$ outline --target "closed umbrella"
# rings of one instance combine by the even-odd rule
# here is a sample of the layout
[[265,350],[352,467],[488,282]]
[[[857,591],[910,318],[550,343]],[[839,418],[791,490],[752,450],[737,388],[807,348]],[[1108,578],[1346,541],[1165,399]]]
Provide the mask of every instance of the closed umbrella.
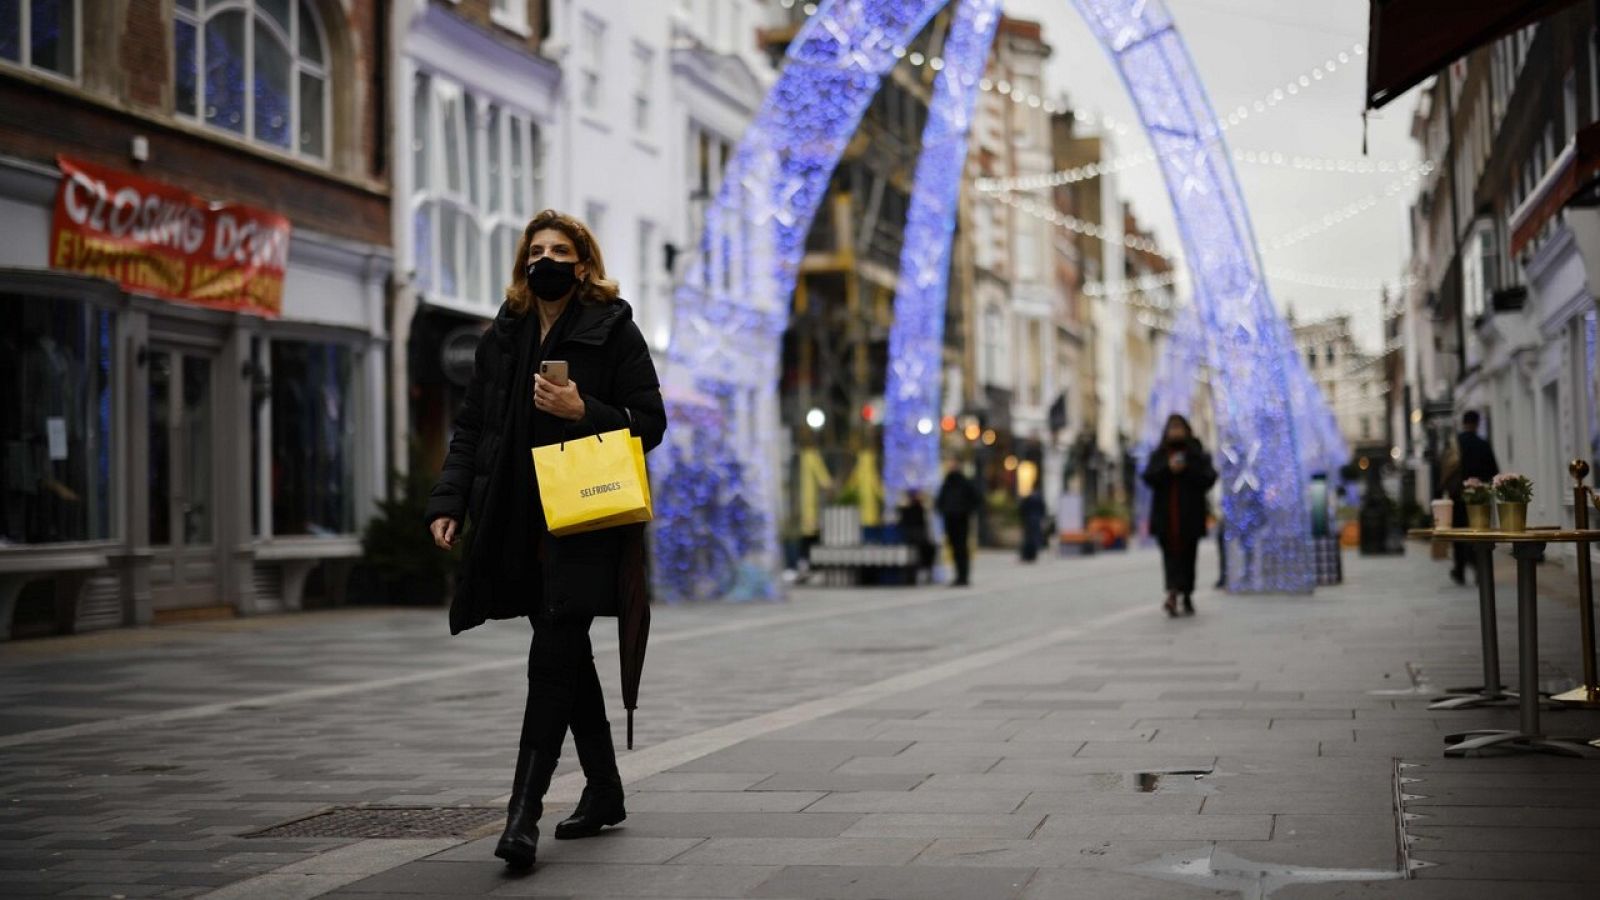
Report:
[[628,529],[623,541],[618,587],[619,608],[618,623],[620,665],[623,697],[627,715],[627,748],[633,749],[634,718],[650,626],[650,598],[643,526]]

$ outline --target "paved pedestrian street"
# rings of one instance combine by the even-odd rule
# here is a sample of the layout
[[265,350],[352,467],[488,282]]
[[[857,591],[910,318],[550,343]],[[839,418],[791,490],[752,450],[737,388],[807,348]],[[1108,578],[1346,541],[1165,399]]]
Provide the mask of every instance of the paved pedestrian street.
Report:
[[[594,839],[558,843],[547,836],[582,788],[570,745],[551,795],[538,867],[516,878],[490,855],[510,781],[525,687],[526,622],[501,622],[451,639],[441,610],[352,609],[0,644],[0,896],[352,898],[459,896],[755,898],[1585,898],[1600,896],[1600,763],[1547,756],[1444,759],[1446,733],[1517,724],[1513,707],[1434,713],[1424,708],[1441,687],[1479,680],[1477,597],[1414,545],[1405,558],[1346,558],[1346,584],[1303,597],[1196,596],[1197,616],[1171,621],[1159,611],[1160,560],[1150,551],[1020,565],[1007,555],[979,558],[974,588],[797,589],[787,604],[657,607],[633,751],[622,751],[613,623],[597,622],[595,640],[628,790],[628,821]],[[465,824],[402,838],[301,837],[323,810],[352,807],[460,808]],[[1565,690],[1580,672],[1576,608],[1557,590],[1541,602],[1542,690]],[[1600,712],[1547,712],[1551,733],[1600,736]],[[1514,592],[1500,589],[1503,670],[1516,681]],[[1202,557],[1201,580],[1214,578],[1214,559]],[[1546,581],[1572,577],[1546,565]]]

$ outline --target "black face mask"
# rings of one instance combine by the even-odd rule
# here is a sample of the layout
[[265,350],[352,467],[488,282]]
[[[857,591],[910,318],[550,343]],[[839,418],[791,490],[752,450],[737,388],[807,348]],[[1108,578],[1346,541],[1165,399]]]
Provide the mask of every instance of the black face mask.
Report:
[[529,290],[542,301],[555,302],[566,296],[577,283],[576,263],[560,261],[544,256],[528,266],[526,274],[526,280]]

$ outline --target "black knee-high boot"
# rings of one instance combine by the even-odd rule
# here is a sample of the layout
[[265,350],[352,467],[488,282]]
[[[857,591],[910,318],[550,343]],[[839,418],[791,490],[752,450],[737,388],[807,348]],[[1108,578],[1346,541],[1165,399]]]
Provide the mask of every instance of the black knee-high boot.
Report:
[[519,752],[511,797],[508,807],[507,825],[495,849],[495,856],[504,859],[512,868],[528,868],[535,864],[539,832],[537,824],[543,812],[543,799],[548,789],[559,760],[559,744],[552,753],[549,749],[524,745]]
[[543,800],[558,764],[571,704],[570,692],[561,679],[548,672],[530,669],[529,689],[512,792],[508,807],[507,825],[494,853],[514,868],[527,868],[535,863],[538,836],[537,824],[543,812]]
[[626,819],[623,787],[617,766],[611,733],[608,726],[600,730],[582,734],[574,732],[574,741],[587,784],[571,817],[557,824],[554,836],[558,841],[595,836],[605,827],[619,824]]
[[571,717],[573,739],[586,782],[585,788],[573,815],[556,826],[554,838],[561,840],[592,837],[605,827],[618,824],[626,818],[623,787],[618,769],[610,727],[606,717],[604,696],[591,656],[586,666],[578,667],[576,692]]

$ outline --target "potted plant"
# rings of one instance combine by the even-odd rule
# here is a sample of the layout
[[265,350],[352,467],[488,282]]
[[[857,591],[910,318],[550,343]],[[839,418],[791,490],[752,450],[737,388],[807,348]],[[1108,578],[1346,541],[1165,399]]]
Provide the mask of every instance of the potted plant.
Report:
[[1491,505],[1494,495],[1490,485],[1477,478],[1467,478],[1463,484],[1462,491],[1466,511],[1467,525],[1470,530],[1485,531],[1491,529]]
[[1525,476],[1515,473],[1503,473],[1493,478],[1493,489],[1498,505],[1498,517],[1501,530],[1509,532],[1520,532],[1526,530],[1526,508],[1532,497],[1532,480]]

